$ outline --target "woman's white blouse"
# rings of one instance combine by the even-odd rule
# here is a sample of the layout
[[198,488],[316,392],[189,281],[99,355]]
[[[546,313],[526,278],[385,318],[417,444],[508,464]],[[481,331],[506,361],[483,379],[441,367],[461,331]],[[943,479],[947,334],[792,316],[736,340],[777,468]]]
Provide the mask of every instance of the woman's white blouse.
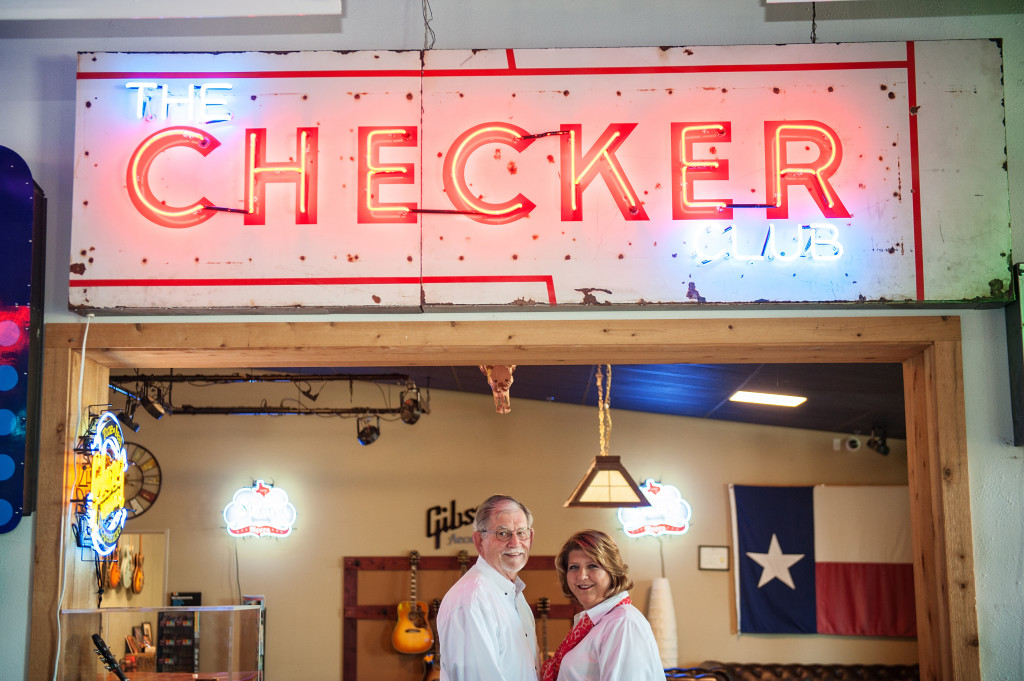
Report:
[[[563,657],[557,679],[561,681],[662,681],[666,679],[658,648],[649,623],[640,611],[631,604],[616,605],[629,594],[624,591],[610,597],[586,612],[594,623],[593,629],[570,651]],[[573,623],[581,617],[581,612]]]

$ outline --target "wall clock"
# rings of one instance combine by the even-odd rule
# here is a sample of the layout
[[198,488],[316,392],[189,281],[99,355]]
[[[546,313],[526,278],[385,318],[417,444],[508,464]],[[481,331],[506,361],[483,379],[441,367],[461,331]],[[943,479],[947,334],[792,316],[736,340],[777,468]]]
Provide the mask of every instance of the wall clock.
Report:
[[161,469],[156,458],[150,450],[140,444],[129,442],[125,442],[128,466],[125,472],[124,487],[125,506],[131,513],[130,517],[137,517],[149,509],[156,500],[160,492],[162,479]]

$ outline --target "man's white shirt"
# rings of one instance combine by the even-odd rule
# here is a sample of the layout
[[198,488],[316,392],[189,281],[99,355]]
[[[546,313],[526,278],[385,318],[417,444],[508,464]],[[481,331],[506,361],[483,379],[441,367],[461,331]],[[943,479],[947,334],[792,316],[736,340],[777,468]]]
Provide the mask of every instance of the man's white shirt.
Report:
[[442,681],[538,681],[538,653],[534,615],[523,594],[525,584],[519,577],[513,583],[496,570],[481,557],[444,596],[437,617]]

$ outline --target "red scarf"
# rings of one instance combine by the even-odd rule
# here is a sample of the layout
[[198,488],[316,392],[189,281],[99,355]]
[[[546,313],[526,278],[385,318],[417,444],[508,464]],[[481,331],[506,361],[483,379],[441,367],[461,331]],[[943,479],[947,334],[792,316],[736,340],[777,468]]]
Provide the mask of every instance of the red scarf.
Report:
[[[581,641],[595,625],[585,612],[580,619],[559,646],[554,656],[543,664],[542,681],[556,681],[563,657]],[[632,602],[628,596],[619,601],[614,607]]]

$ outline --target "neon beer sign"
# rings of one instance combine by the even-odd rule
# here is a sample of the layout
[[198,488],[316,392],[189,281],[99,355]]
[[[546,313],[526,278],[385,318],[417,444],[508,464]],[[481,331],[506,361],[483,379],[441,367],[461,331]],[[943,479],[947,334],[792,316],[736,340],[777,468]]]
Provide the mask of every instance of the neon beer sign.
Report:
[[75,529],[79,545],[93,550],[97,556],[106,556],[114,551],[127,518],[124,494],[124,473],[128,465],[123,433],[116,415],[111,412],[104,412],[92,417],[87,434],[82,437],[78,450],[86,459],[82,476],[78,483],[77,522]]
[[617,513],[618,518],[624,532],[632,537],[686,534],[690,527],[692,513],[690,504],[682,497],[678,487],[648,479],[638,486],[651,503],[650,507],[630,508],[620,508]]
[[250,487],[237,490],[223,512],[224,519],[227,524],[227,531],[233,537],[253,536],[286,537],[291,533],[296,517],[296,511],[293,505],[289,502],[287,493],[282,489],[257,480]]

